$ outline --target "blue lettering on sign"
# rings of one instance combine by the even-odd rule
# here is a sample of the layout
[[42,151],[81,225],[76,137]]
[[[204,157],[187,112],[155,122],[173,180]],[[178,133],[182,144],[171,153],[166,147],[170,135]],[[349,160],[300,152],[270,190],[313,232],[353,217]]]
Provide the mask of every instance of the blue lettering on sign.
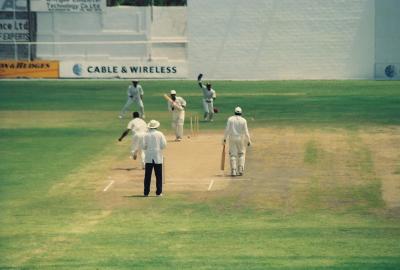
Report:
[[[91,74],[95,73],[100,74],[113,74],[123,73],[125,74],[130,73],[134,74],[147,73],[155,74],[153,73],[162,74],[173,74],[178,73],[178,68],[175,66],[119,66],[88,66],[86,70]],[[83,70],[82,65],[76,63],[73,67],[73,73],[78,76],[81,76]]]
[[87,71],[90,73],[118,73],[118,66],[88,66]]
[[129,69],[131,73],[157,73],[166,74],[173,73],[177,73],[178,71],[176,66],[130,66]]

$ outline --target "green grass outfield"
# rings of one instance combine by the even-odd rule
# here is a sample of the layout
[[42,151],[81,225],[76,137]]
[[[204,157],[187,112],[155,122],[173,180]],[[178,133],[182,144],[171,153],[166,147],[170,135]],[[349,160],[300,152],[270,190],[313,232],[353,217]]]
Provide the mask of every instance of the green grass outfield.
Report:
[[[322,207],[310,205],[310,200],[299,200],[290,210],[281,204],[272,204],[238,203],[245,196],[251,197],[258,194],[234,192],[228,196],[223,193],[215,195],[182,193],[169,194],[163,198],[131,199],[112,207],[107,204],[92,179],[106,174],[108,158],[126,158],[126,153],[115,147],[115,142],[127,123],[116,118],[126,99],[127,81],[0,81],[0,269],[400,269],[400,209],[388,209],[380,194],[380,181],[374,181],[373,192],[369,193],[354,187],[354,195],[366,198],[367,202],[360,207]],[[396,130],[400,124],[400,81],[294,81],[248,82],[216,81],[213,85],[218,97],[215,104],[221,112],[213,123],[201,123],[201,130],[222,132],[226,119],[238,104],[242,107],[252,129],[265,127],[283,130],[288,127],[298,130],[343,130],[353,135],[362,130]],[[169,132],[169,116],[162,94],[174,89],[189,102],[187,115],[201,114],[200,90],[194,81],[143,81],[145,110],[148,120],[155,118],[162,122],[161,131]],[[306,146],[304,167],[317,162],[316,148],[312,143]],[[360,158],[354,166],[361,170],[372,167],[370,158]],[[400,155],[398,155],[398,167],[394,173],[400,176]],[[311,180],[309,191],[316,191]],[[310,194],[311,205],[316,194]]]

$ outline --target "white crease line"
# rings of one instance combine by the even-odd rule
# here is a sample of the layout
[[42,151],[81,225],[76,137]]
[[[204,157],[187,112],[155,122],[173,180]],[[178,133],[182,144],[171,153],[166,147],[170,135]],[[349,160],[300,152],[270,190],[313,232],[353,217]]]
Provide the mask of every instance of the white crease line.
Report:
[[208,191],[210,191],[214,183],[214,179],[213,181],[212,179],[208,188]]
[[164,185],[182,185],[180,184],[185,185],[203,185],[208,183],[206,182],[168,182]]
[[111,187],[114,182],[114,180],[113,180],[108,184],[110,185],[106,185],[108,186],[104,188],[103,192],[105,192]]
[[231,177],[233,178],[218,179],[215,180],[220,181],[234,181],[232,182],[239,181],[250,181],[253,179],[249,178],[243,178]]
[[[181,181],[178,181],[174,182],[168,182],[164,185],[203,185],[208,183],[204,181],[194,182],[188,182],[184,181],[180,182]],[[249,178],[225,178],[223,179],[211,179],[211,181],[223,181],[221,182],[228,181],[236,182],[241,181],[250,181],[253,179]],[[139,184],[143,184],[141,183],[136,183]]]

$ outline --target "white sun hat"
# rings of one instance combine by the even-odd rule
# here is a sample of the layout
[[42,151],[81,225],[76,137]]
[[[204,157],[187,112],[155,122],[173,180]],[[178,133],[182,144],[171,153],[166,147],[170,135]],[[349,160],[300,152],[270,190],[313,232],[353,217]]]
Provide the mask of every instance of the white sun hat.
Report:
[[170,93],[171,95],[174,94],[176,95],[176,90],[171,90]]
[[240,107],[236,107],[235,109],[235,113],[240,113],[241,114],[242,113],[242,109]]
[[160,122],[159,122],[156,120],[150,120],[150,121],[147,126],[149,127],[147,128],[154,129],[155,129],[159,127],[160,126]]

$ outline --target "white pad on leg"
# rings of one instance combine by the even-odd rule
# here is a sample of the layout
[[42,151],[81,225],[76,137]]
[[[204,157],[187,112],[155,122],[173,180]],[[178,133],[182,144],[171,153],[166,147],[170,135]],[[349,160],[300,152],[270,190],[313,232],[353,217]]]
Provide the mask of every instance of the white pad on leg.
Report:
[[243,173],[244,172],[245,162],[245,157],[244,153],[239,153],[238,156],[238,169],[239,173]]
[[236,174],[237,170],[237,161],[236,156],[230,156],[230,165],[232,174]]
[[183,125],[181,124],[177,124],[176,131],[176,135],[178,138],[182,138],[183,136]]

